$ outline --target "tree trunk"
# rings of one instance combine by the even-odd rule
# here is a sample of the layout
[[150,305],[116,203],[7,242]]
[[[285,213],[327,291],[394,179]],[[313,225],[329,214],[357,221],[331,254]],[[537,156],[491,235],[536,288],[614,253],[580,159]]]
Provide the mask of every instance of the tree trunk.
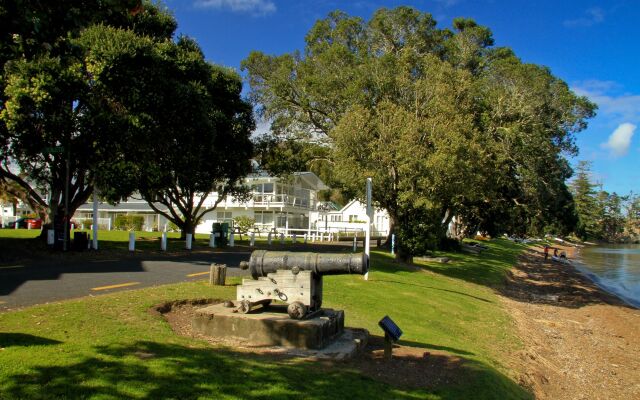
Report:
[[181,235],[180,239],[182,240],[186,240],[186,236],[188,233],[192,234],[192,238],[194,237],[195,225],[192,219],[188,217],[186,217],[183,225],[181,231]]

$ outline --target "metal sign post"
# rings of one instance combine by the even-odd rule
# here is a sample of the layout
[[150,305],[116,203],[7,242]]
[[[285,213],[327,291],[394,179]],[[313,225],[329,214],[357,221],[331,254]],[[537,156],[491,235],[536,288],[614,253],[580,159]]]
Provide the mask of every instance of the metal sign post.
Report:
[[[365,241],[364,250],[368,261],[370,257],[370,247],[371,229],[371,225],[373,218],[372,197],[372,178],[367,178],[366,183],[366,212],[367,216],[366,219],[367,225],[366,223]],[[364,276],[364,280],[368,280],[368,271]]]

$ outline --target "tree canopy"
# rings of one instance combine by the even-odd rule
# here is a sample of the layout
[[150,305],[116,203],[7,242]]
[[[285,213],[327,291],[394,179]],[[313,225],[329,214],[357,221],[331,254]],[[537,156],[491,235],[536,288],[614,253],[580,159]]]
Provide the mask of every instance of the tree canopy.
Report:
[[[112,156],[111,144],[117,141],[119,127],[103,108],[108,101],[96,92],[96,79],[89,67],[87,41],[83,39],[87,28],[99,24],[103,29],[107,26],[116,26],[148,40],[165,41],[170,40],[176,27],[175,20],[159,8],[146,2],[123,0],[44,2],[33,0],[9,0],[0,5],[0,58],[3,68],[0,72],[0,143],[1,149],[0,178],[18,183],[32,203],[48,210],[51,218],[63,209],[65,181],[69,182],[69,209],[64,211],[64,215],[70,216],[76,208],[87,200],[93,189],[95,166]],[[107,110],[113,110],[116,106],[112,104]],[[106,45],[112,39],[105,37]]]
[[[545,67],[524,63],[508,48],[495,47],[490,30],[468,19],[455,19],[452,29],[439,29],[431,15],[408,7],[378,10],[368,22],[337,11],[317,22],[307,34],[305,51],[275,56],[253,51],[243,63],[251,88],[250,95],[263,117],[271,121],[273,133],[303,140],[323,140],[330,148],[335,174],[344,187],[363,197],[365,177],[373,177],[375,202],[388,210],[402,249],[399,256],[408,258],[434,247],[444,237],[449,220],[456,214],[472,229],[496,233],[520,228],[538,230],[558,220],[573,205],[565,181],[572,173],[565,157],[576,153],[574,134],[585,128],[596,107],[585,98],[577,96]],[[572,224],[569,218],[561,224]]]
[[[220,201],[227,195],[242,195],[241,179],[250,171],[251,144],[249,135],[254,126],[251,106],[241,98],[242,83],[238,75],[230,70],[208,63],[196,42],[186,37],[174,38],[176,21],[166,10],[148,1],[120,0],[45,2],[30,0],[11,0],[0,6],[1,33],[0,52],[4,68],[0,76],[0,144],[2,148],[1,178],[18,183],[35,203],[49,209],[50,219],[61,214],[68,217],[90,197],[96,183],[100,188],[102,197],[115,202],[135,192],[140,193],[155,209],[181,228],[184,233],[192,232],[203,214],[219,203],[204,204],[206,196],[213,191],[218,191]],[[65,183],[69,184],[69,207],[63,212]]]

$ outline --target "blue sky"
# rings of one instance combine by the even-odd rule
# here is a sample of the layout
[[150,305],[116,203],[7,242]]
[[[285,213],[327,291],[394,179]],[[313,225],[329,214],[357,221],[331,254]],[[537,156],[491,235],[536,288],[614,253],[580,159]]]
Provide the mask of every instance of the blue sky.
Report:
[[280,54],[304,48],[304,35],[317,19],[325,17],[330,11],[337,9],[368,19],[377,8],[409,5],[433,15],[441,28],[450,26],[452,19],[459,16],[469,17],[493,30],[496,46],[510,46],[523,61],[549,66],[554,74],[567,82],[576,93],[587,96],[599,105],[598,115],[590,121],[589,128],[576,136],[580,154],[577,159],[591,160],[595,180],[602,183],[604,190],[625,194],[629,192],[640,193],[640,67],[640,0],[591,1],[587,0],[425,0],[421,1],[257,0],[165,0],[165,4],[172,10],[179,23],[179,32],[196,38],[210,61],[236,68],[252,49],[271,54]]

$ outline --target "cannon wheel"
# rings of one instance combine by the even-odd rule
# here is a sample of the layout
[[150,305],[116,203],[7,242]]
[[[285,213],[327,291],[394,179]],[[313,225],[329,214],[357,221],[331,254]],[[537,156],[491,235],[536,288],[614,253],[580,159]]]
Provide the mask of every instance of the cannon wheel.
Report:
[[302,319],[307,313],[307,307],[301,302],[297,301],[288,305],[287,310],[289,316],[293,319]]
[[242,300],[244,301],[241,301],[238,309],[241,313],[246,314],[251,310],[251,302],[247,300]]

